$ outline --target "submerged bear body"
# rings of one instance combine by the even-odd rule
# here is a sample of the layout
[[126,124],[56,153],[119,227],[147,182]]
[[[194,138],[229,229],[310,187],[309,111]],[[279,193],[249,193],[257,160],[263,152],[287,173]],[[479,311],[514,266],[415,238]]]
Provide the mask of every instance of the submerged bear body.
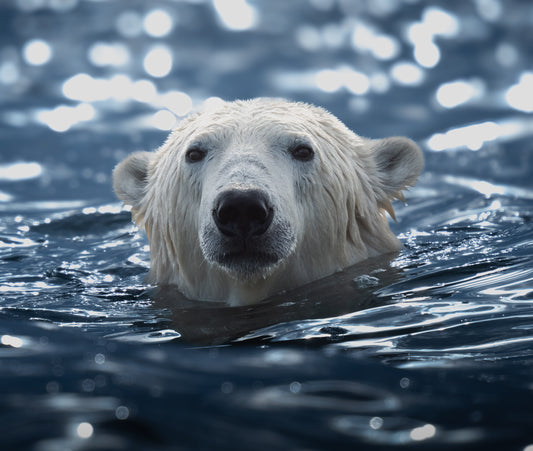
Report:
[[357,136],[326,110],[306,104],[268,99],[228,102],[216,109],[203,112],[185,119],[156,152],[136,152],[118,165],[114,172],[114,185],[117,195],[127,204],[131,205],[134,221],[146,230],[150,242],[151,264],[149,282],[160,285],[176,285],[188,298],[203,300],[224,300],[236,305],[256,302],[280,291],[298,286],[320,278],[370,257],[398,250],[401,245],[389,228],[385,212],[393,214],[391,200],[402,197],[402,190],[415,183],[424,163],[421,152],[413,142],[405,138],[373,140]]

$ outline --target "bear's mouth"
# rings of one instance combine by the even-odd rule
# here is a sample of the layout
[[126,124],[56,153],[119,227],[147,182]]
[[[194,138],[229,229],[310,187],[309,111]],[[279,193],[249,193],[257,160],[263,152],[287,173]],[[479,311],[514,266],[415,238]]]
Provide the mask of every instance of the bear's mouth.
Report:
[[216,263],[224,269],[239,278],[248,279],[259,276],[265,276],[279,263],[281,259],[279,255],[275,253],[246,249],[238,251],[224,252],[219,253],[215,259]]
[[296,245],[296,241],[290,227],[281,221],[272,225],[267,232],[261,235],[244,237],[223,235],[216,227],[211,225],[202,229],[200,236],[200,246],[205,259],[227,273],[232,279],[249,282],[269,277],[294,250]]
[[263,252],[253,252],[245,251],[243,252],[235,252],[220,254],[218,259],[218,263],[225,266],[236,266],[240,265],[244,262],[260,267],[269,266],[275,264],[279,261],[279,257],[276,254]]

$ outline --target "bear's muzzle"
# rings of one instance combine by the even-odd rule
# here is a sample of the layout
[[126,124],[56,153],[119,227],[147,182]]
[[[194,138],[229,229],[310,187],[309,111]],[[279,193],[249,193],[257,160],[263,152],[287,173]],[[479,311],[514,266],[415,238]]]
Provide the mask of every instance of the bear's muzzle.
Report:
[[265,193],[256,189],[231,189],[220,193],[215,202],[215,207],[212,212],[213,219],[219,231],[224,235],[230,238],[235,238],[247,242],[251,237],[263,235],[267,231],[271,224],[274,216],[274,211]]

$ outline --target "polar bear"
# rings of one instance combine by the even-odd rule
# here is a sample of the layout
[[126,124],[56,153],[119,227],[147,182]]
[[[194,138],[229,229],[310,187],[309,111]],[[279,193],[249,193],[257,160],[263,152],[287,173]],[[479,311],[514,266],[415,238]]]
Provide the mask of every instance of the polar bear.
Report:
[[198,300],[221,300],[233,305],[244,305],[257,302],[283,290],[296,287],[326,276],[370,257],[399,250],[400,242],[390,230],[385,212],[394,217],[391,199],[403,199],[402,190],[414,184],[423,167],[422,153],[414,142],[406,138],[366,139],[352,132],[337,118],[320,107],[277,99],[258,98],[253,100],[226,102],[215,108],[185,118],[156,152],[135,152],[118,164],[113,173],[114,189],[119,198],[131,206],[133,220],[146,231],[150,243],[151,265],[147,282],[159,285],[176,285],[187,298]]

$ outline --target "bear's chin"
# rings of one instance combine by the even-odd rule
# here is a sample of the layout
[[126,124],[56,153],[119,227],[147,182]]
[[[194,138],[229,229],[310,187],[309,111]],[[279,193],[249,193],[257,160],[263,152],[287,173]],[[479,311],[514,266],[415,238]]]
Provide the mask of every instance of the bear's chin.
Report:
[[243,282],[249,283],[269,277],[279,265],[282,259],[277,254],[265,252],[235,252],[233,253],[221,253],[216,256],[213,263],[229,275],[232,279]]

